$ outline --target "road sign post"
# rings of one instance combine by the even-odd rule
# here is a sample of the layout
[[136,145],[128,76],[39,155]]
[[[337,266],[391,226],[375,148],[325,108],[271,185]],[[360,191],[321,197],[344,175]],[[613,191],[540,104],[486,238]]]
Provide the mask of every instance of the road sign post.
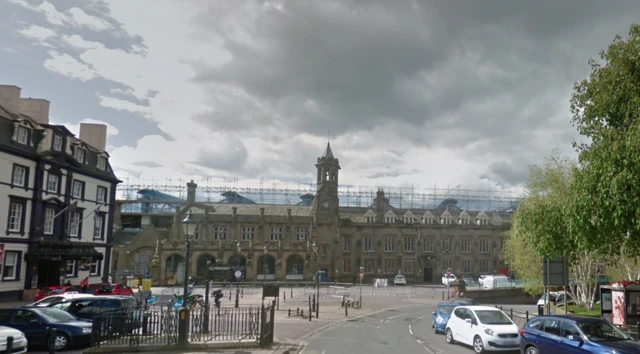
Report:
[[362,284],[364,276],[364,267],[360,267],[360,271],[359,275],[360,281],[360,290],[359,299],[359,303],[360,309],[362,306]]
[[235,274],[236,280],[236,291],[235,304],[235,308],[239,308],[239,282],[242,275],[242,273],[240,270],[236,270],[234,276]]
[[446,278],[447,286],[447,300],[449,300],[450,296],[450,282],[451,268],[447,268],[447,274]]

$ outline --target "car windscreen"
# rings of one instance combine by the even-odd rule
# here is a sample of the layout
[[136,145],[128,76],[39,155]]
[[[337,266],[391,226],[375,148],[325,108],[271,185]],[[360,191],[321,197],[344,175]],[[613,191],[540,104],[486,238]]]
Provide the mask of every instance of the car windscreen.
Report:
[[63,298],[60,296],[49,296],[35,303],[36,306],[41,307],[47,307],[51,304],[53,303],[60,302]]
[[394,278],[399,279],[404,279],[406,278],[402,275],[398,275]]
[[510,325],[514,323],[502,311],[496,310],[476,310],[475,312],[480,322],[484,324],[493,325]]
[[453,311],[457,306],[458,305],[440,305],[438,308],[438,312],[441,314],[446,314],[448,315],[452,313]]
[[62,323],[71,321],[76,320],[76,317],[69,313],[60,309],[52,308],[41,308],[36,312],[48,322],[53,323]]

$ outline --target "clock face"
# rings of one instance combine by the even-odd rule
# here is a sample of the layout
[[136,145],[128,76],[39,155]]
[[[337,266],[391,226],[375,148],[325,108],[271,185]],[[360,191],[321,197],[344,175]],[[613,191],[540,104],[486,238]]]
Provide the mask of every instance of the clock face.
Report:
[[324,208],[328,208],[329,206],[329,202],[328,200],[324,200],[322,203],[322,204]]

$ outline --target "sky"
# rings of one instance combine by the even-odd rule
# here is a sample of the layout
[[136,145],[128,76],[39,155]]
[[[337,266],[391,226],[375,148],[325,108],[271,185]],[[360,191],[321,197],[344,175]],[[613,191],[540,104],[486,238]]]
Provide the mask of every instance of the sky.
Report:
[[458,186],[483,189],[510,189],[526,183],[529,165],[538,164],[556,148],[573,157],[572,141],[583,141],[571,124],[569,101],[574,83],[589,76],[588,60],[610,44],[616,34],[625,35],[640,11],[640,1],[556,0],[522,1],[426,0],[322,0],[261,1],[253,0],[0,0],[0,83],[21,86],[23,97],[45,98],[51,102],[50,120],[77,133],[80,122],[98,122],[108,125],[107,149],[115,174],[126,183],[162,184],[188,180],[255,185],[261,180],[281,186],[314,182],[316,158],[321,155],[328,141],[341,165],[340,184],[356,186]]

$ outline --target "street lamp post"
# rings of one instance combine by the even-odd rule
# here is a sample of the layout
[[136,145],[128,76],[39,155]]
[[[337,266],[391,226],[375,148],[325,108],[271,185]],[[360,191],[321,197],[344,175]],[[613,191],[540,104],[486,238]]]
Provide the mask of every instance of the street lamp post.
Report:
[[318,261],[318,245],[316,241],[315,240],[312,246],[312,247],[314,255],[314,262],[315,276],[316,298],[316,318],[319,318],[319,282]]
[[[236,277],[236,291],[235,304],[235,308],[239,308],[239,283],[240,277]],[[237,241],[236,245],[238,254],[240,254],[242,250],[242,247],[240,241]],[[240,265],[240,257],[239,255],[235,258],[237,258],[237,265],[236,272],[239,271]]]
[[179,336],[178,341],[182,344],[187,344],[189,311],[187,306],[187,302],[189,265],[190,255],[190,238],[195,230],[196,222],[190,209],[182,223],[183,229],[185,235],[186,241],[185,266],[184,269],[184,277],[183,300],[182,307],[179,312]]
[[210,271],[211,261],[209,258],[206,262],[206,275],[205,279],[206,283],[205,288],[205,296],[204,317],[204,321],[203,325],[205,334],[206,333],[208,333],[209,329],[209,316],[210,312],[209,308],[210,302],[209,303],[210,285]]

